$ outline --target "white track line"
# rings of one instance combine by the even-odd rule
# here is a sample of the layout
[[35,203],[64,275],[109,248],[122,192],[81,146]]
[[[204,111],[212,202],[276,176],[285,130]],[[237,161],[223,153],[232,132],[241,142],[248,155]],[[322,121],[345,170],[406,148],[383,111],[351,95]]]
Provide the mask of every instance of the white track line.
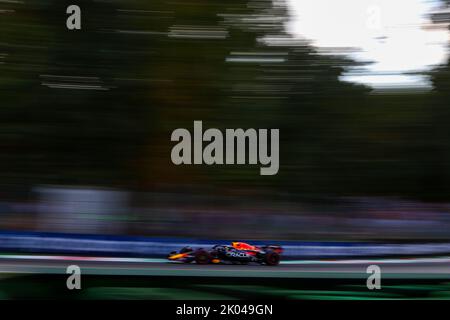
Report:
[[[73,256],[45,255],[0,255],[0,259],[5,260],[24,260],[57,261],[71,261],[106,262],[138,263],[164,263],[169,261],[165,259],[149,258],[134,258],[112,257],[95,257]],[[399,259],[356,259],[352,260],[348,259],[344,260],[293,260],[281,261],[281,264],[286,265],[298,265],[321,264],[325,265],[348,264],[403,264],[426,263],[450,263],[450,257],[439,257],[437,258],[417,258],[411,259],[407,258]]]
[[165,259],[147,258],[132,258],[110,257],[95,257],[73,256],[67,256],[45,255],[0,255],[0,259],[11,260],[36,260],[67,261],[81,261],[104,262],[120,262],[143,263],[157,263],[166,262],[169,261]]

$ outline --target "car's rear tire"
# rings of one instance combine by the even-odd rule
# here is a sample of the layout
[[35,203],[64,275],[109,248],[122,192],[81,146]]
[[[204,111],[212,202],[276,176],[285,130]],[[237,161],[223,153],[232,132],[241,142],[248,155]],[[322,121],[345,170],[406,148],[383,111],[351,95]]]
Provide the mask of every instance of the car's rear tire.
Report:
[[265,264],[269,266],[275,266],[279,264],[280,262],[280,255],[274,251],[268,251],[265,256],[264,259]]
[[195,262],[198,264],[202,265],[211,263],[211,257],[209,253],[207,251],[203,250],[198,250],[195,254]]

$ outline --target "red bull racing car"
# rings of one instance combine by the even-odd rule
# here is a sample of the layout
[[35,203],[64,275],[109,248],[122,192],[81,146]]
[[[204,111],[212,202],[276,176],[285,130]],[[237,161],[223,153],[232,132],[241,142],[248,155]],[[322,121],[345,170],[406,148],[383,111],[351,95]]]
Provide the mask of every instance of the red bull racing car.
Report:
[[178,251],[171,252],[168,256],[168,260],[189,263],[194,262],[198,264],[217,264],[221,263],[226,264],[245,264],[254,263],[272,266],[278,265],[280,261],[280,256],[283,251],[282,247],[278,245],[256,246],[241,242],[232,242],[232,245],[215,245],[209,251],[201,248],[195,250],[190,247],[185,247]]

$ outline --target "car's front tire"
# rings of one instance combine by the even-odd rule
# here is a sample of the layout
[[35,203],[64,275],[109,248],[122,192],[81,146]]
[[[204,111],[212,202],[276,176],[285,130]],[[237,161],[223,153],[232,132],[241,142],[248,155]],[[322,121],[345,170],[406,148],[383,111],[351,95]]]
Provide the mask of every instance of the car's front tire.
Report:
[[203,265],[211,263],[211,257],[209,253],[207,251],[203,250],[198,250],[195,254],[195,262],[198,264]]

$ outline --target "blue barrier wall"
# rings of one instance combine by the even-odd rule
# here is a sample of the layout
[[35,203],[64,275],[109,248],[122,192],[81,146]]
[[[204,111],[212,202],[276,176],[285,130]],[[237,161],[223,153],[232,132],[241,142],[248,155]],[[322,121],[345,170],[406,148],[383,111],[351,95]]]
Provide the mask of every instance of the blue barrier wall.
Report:
[[[21,233],[11,232],[0,232],[0,251],[7,252],[50,253],[97,255],[166,257],[169,252],[177,250],[185,246],[200,247],[207,248],[215,244],[224,244],[230,242],[222,240],[210,240],[138,237],[60,234],[25,232]],[[348,242],[316,242],[286,241],[274,242],[252,241],[247,241],[255,245],[270,244],[278,244],[283,246],[284,250],[283,257],[288,258],[329,258],[375,256],[405,255],[409,256],[418,255],[441,255],[450,253],[450,243],[430,243],[412,244]]]

